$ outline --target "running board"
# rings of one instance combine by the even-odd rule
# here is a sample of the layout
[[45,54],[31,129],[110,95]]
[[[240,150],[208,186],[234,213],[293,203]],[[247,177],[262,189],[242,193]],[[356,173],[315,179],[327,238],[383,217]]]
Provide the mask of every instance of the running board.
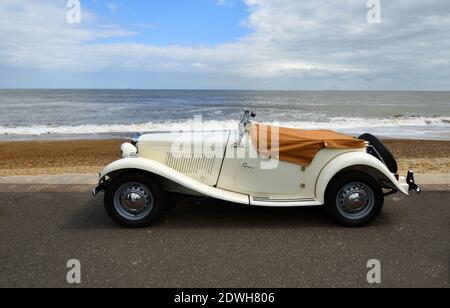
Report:
[[254,206],[280,207],[302,207],[321,206],[322,204],[314,198],[278,198],[262,197],[254,196],[250,198],[250,204]]

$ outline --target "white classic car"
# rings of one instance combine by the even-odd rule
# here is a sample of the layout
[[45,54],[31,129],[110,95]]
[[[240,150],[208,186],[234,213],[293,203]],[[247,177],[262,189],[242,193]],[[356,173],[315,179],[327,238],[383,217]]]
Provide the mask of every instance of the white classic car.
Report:
[[174,193],[219,199],[248,206],[288,207],[325,206],[326,212],[339,223],[345,226],[363,226],[377,217],[382,209],[385,196],[399,192],[406,195],[413,190],[420,192],[411,171],[406,177],[400,177],[394,157],[377,138],[367,133],[357,138],[329,131],[310,131],[252,124],[250,120],[256,115],[246,109],[236,131],[156,133],[137,136],[132,143],[126,143],[121,146],[122,159],[112,163],[101,172],[99,184],[93,191],[94,196],[103,190],[106,210],[110,217],[121,226],[135,228],[149,226],[166,206],[166,193]]

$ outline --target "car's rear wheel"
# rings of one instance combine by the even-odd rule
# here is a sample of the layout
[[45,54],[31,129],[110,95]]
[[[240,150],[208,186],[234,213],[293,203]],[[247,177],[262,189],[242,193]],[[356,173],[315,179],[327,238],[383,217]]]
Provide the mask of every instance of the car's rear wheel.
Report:
[[356,227],[363,226],[371,222],[379,215],[382,210],[384,202],[384,197],[382,189],[378,182],[367,174],[360,172],[349,172],[341,175],[332,180],[327,189],[325,199],[327,212],[335,221],[342,225],[350,227]]
[[129,228],[139,228],[148,226],[157,219],[159,214],[164,206],[165,202],[165,193],[158,181],[148,175],[142,174],[125,174],[114,179],[108,188],[105,194],[105,207],[108,214],[115,222],[124,227]]

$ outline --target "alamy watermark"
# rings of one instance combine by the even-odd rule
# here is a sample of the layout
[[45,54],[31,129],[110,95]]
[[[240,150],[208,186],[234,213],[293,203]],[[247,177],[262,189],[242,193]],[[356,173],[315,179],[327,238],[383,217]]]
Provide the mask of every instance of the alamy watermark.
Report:
[[[66,17],[67,23],[72,24],[81,24],[81,4],[80,0],[68,0],[66,6],[68,10]],[[366,17],[368,24],[378,24],[382,22],[381,9],[381,0],[368,0],[366,5],[369,10]]]
[[[368,0],[366,5],[369,10],[366,17],[368,24],[379,24],[382,22],[381,9],[381,0]],[[80,0],[68,0],[66,6],[68,10],[67,11],[66,19],[69,24],[81,24],[81,4]]]
[[189,130],[171,132],[172,137],[170,154],[175,159],[179,160],[188,159],[193,159],[205,157],[214,157],[219,158],[248,160],[252,162],[243,162],[243,166],[252,169],[273,170],[279,167],[280,138],[280,130],[276,123],[272,125],[256,125],[248,124],[240,128],[240,131],[231,132],[231,137],[226,133],[222,133],[215,131],[209,131],[204,129],[203,117],[200,114],[194,117],[193,124]]
[[367,14],[367,22],[370,24],[379,24],[382,22],[381,9],[381,1],[379,0],[368,0],[367,3],[367,7],[369,10]]
[[[381,261],[377,259],[372,259],[367,262],[366,266],[369,270],[366,277],[367,283],[372,284],[382,284],[382,272]],[[73,285],[77,284],[81,284],[81,262],[76,259],[72,259],[67,262],[66,267],[68,271],[66,275],[66,279],[67,283]]]
[[68,284],[81,284],[81,262],[76,259],[72,259],[67,262],[66,267],[68,271],[66,275],[66,280]]
[[367,274],[367,282],[370,284],[381,284],[382,282],[381,262],[376,259],[372,259],[367,262],[367,268],[370,269]]
[[68,10],[67,11],[66,19],[68,24],[80,24],[81,22],[81,2],[78,0],[68,0],[66,6]]

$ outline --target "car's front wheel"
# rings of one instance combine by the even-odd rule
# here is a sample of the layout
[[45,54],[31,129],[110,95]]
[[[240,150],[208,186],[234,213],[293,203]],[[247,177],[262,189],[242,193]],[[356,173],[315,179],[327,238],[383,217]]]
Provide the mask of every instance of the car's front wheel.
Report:
[[148,175],[142,174],[125,174],[114,179],[106,191],[105,196],[105,207],[108,214],[115,222],[124,227],[129,228],[139,228],[149,226],[158,216],[165,204],[165,193],[158,181]]
[[342,225],[350,227],[356,227],[363,226],[371,222],[379,215],[382,210],[384,202],[384,197],[382,189],[379,183],[369,175],[359,172],[348,172],[336,177],[329,185],[327,189],[325,199],[327,212],[333,219]]

